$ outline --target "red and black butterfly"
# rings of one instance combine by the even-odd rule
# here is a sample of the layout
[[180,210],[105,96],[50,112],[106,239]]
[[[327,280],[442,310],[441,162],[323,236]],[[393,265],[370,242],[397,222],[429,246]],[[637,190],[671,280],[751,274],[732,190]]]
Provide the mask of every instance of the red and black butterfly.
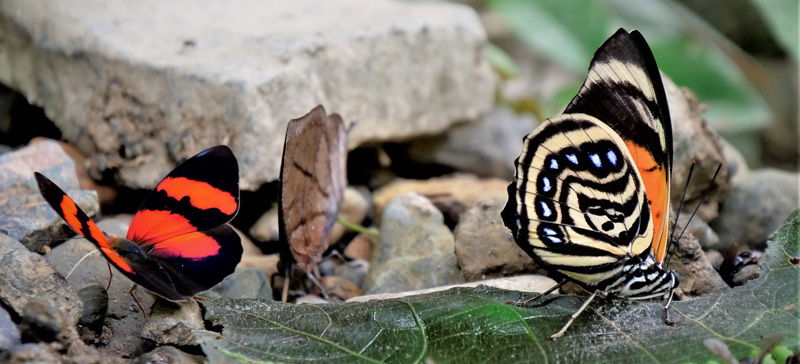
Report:
[[42,196],[75,232],[95,244],[109,262],[135,283],[162,297],[172,301],[184,301],[186,297],[211,288],[233,272],[243,253],[240,237],[228,223],[237,214],[239,207],[239,177],[237,160],[228,146],[216,146],[199,153],[178,166],[158,184],[145,200],[132,220],[125,238],[108,236],[53,182],[37,172],[35,176]]

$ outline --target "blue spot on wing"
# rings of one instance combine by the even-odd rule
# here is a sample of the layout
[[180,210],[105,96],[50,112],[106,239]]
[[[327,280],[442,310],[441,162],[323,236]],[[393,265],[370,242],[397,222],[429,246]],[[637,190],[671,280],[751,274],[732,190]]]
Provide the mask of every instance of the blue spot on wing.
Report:
[[607,155],[607,157],[609,161],[612,165],[617,166],[617,157],[616,153],[612,150],[608,150]]
[[566,157],[569,161],[576,165],[578,164],[578,160],[576,155],[573,153],[569,153],[571,154],[567,154]]
[[546,202],[542,201],[540,201],[540,205],[542,209],[542,216],[546,217],[550,217],[552,215],[552,211]]
[[543,191],[545,192],[549,192],[551,189],[551,185],[549,179],[546,177],[542,176]]
[[589,155],[590,159],[595,166],[599,168],[603,167],[602,166],[601,160],[599,155],[594,153],[593,153]]
[[547,237],[551,242],[552,243],[562,243],[563,241],[562,239],[552,236],[547,236]]
[[555,170],[559,168],[559,165],[557,161],[554,158],[550,160],[550,168]]

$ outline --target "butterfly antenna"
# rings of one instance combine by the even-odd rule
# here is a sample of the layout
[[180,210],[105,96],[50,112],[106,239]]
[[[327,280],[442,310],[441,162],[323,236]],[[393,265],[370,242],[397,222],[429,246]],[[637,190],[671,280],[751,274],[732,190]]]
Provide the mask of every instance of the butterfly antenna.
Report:
[[703,192],[701,196],[701,200],[700,201],[689,218],[688,222],[682,230],[681,234],[679,235],[677,240],[680,240],[687,229],[691,221],[697,212],[704,202],[705,199],[713,186],[713,184],[717,177],[722,167],[722,163],[719,163],[714,175],[709,183],[707,187]]
[[110,288],[113,276],[110,263],[107,262],[107,265],[109,273],[109,279],[107,285],[106,290],[107,292]]
[[687,177],[680,201],[678,209],[676,211],[675,220],[670,231],[670,237],[667,243],[671,245],[669,245],[667,251],[668,252],[665,264],[663,266],[668,267],[671,260],[673,246],[674,236],[679,217],[681,213],[685,200],[687,191],[691,180],[696,163],[695,161],[692,161]]
[[72,268],[68,273],[65,279],[69,279],[71,275],[82,262],[85,259],[91,255],[95,253],[99,252],[99,250],[93,249],[92,251],[87,253],[79,259],[79,260]]

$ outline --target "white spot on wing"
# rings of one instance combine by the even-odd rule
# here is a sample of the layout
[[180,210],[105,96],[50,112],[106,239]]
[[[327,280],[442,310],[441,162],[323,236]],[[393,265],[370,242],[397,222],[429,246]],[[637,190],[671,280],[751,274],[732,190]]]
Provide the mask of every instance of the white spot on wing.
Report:
[[596,167],[601,168],[602,166],[601,160],[598,154],[591,153],[589,156],[592,162]]
[[611,164],[615,166],[617,165],[617,157],[616,153],[612,150],[609,150],[607,153],[607,157]]
[[576,155],[573,153],[569,153],[571,154],[567,154],[566,157],[569,161],[576,165],[578,164],[578,160]]
[[540,205],[542,209],[542,216],[546,217],[550,217],[552,215],[552,211],[551,210],[548,206],[546,202],[542,201],[540,201]]

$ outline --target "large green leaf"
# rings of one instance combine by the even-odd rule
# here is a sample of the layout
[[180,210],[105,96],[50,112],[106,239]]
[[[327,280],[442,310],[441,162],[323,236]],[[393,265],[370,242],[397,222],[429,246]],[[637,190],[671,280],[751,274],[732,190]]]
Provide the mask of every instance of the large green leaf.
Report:
[[525,297],[522,293],[485,287],[454,289],[437,293],[381,301],[316,305],[295,305],[263,300],[202,300],[207,319],[214,325],[223,328],[222,334],[200,333],[204,349],[211,358],[239,359],[244,362],[408,363],[431,362],[439,363],[516,362],[555,363],[701,363],[714,356],[701,343],[707,338],[717,338],[726,343],[737,357],[743,357],[759,349],[761,338],[786,333],[782,344],[792,350],[800,349],[799,270],[789,259],[800,255],[800,209],[792,215],[789,223],[774,235],[762,277],[740,287],[673,304],[675,327],[664,325],[660,302],[601,301],[593,303],[562,338],[552,341],[547,337],[559,329],[582,302],[582,298],[563,295],[550,296],[540,304],[522,309],[508,304],[505,300],[518,300]]
[[[708,107],[706,118],[719,130],[734,132],[762,127],[769,121],[770,111],[765,101],[735,62],[710,40],[720,36],[698,18],[689,16],[689,11],[673,1],[637,0],[634,7],[628,0],[602,0],[596,1],[574,0],[489,0],[487,4],[489,9],[500,16],[519,39],[544,58],[574,71],[583,79],[595,50],[620,27],[640,30],[648,40],[661,70],[675,81],[678,85],[690,88]],[[563,97],[558,97],[549,101],[555,105],[546,105],[547,110],[564,110]]]

